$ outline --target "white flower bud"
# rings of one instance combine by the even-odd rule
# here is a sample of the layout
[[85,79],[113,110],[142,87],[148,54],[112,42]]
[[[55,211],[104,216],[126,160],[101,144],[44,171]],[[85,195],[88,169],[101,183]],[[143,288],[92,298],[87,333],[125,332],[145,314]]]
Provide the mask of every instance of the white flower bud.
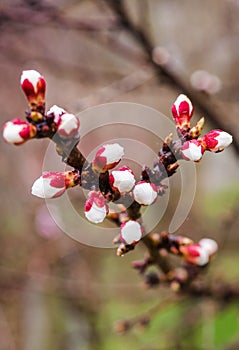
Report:
[[120,161],[124,155],[124,151],[123,147],[116,143],[114,144],[110,144],[104,145],[98,150],[94,159],[92,163],[94,169],[100,172],[104,172],[115,167]]
[[91,191],[88,196],[88,198],[86,202],[85,201],[84,212],[86,217],[90,222],[95,223],[102,223],[105,218],[108,212],[108,207],[102,194],[98,191]]
[[133,220],[129,220],[129,221],[122,223],[120,227],[121,233],[121,238],[123,242],[127,244],[131,244],[139,241],[142,237],[142,230],[141,226],[138,222]]
[[135,201],[142,205],[149,205],[155,202],[157,198],[157,190],[156,186],[148,182],[144,181],[139,181],[135,186],[133,192],[133,197]]
[[21,144],[32,138],[36,135],[37,131],[35,126],[32,124],[26,122],[19,119],[14,119],[4,124],[3,129],[3,135],[4,141],[10,144],[20,145]]
[[200,142],[197,140],[191,140],[185,142],[182,147],[182,155],[185,160],[188,160],[196,162],[200,161],[203,155],[204,151],[204,149]]
[[127,167],[123,167],[113,171],[112,172],[110,176],[110,183],[112,187],[113,188],[121,193],[126,193],[131,191],[135,184],[135,178],[133,173],[131,169]]
[[200,246],[206,250],[208,252],[209,256],[213,255],[214,254],[218,251],[218,245],[216,241],[208,238],[204,238],[202,239],[198,242]]
[[62,114],[59,118],[57,131],[60,136],[64,138],[70,138],[78,134],[80,123],[79,119],[74,115],[73,114],[65,113],[66,114]]
[[56,172],[46,172],[39,178],[35,181],[32,187],[32,194],[38,197],[47,199],[61,196],[65,191],[66,189],[66,184],[65,175],[64,173]]
[[57,125],[59,122],[60,118],[63,114],[67,113],[64,109],[56,105],[53,105],[49,110],[47,113],[47,116],[50,116],[52,113],[54,116],[54,121]]

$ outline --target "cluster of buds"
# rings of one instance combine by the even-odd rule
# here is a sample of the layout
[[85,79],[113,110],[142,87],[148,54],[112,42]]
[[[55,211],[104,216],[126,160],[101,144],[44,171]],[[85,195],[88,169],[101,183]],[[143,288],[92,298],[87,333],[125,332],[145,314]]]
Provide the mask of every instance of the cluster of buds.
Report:
[[[70,188],[80,186],[88,191],[87,198],[84,205],[84,214],[89,223],[100,224],[107,218],[115,222],[119,227],[119,233],[113,242],[118,245],[117,255],[122,256],[133,249],[142,240],[149,251],[143,260],[134,262],[133,267],[138,270],[145,279],[145,287],[150,288],[166,283],[175,292],[185,292],[202,270],[211,260],[217,252],[218,248],[217,242],[209,238],[204,238],[196,242],[185,236],[170,234],[166,232],[146,234],[141,218],[140,208],[154,204],[158,197],[163,195],[168,187],[162,183],[165,178],[174,175],[179,165],[177,160],[182,159],[196,162],[200,161],[205,151],[219,152],[232,143],[232,136],[224,131],[216,129],[203,136],[201,134],[204,124],[204,118],[200,119],[195,126],[191,127],[190,122],[194,109],[190,99],[183,94],[179,95],[172,107],[172,113],[175,121],[179,139],[173,142],[173,133],[166,137],[155,161],[152,169],[146,166],[142,167],[141,178],[137,180],[132,170],[127,166],[118,166],[124,156],[124,148],[117,143],[102,145],[97,151],[92,162],[88,162],[78,149],[80,122],[78,118],[61,107],[54,105],[45,113],[45,102],[46,82],[41,74],[33,70],[23,71],[21,78],[21,86],[27,98],[29,105],[29,109],[26,113],[26,120],[16,119],[6,122],[3,128],[3,137],[6,142],[11,144],[20,145],[31,139],[48,137],[55,143],[57,152],[65,163],[74,169],[70,171],[58,172],[52,171],[44,172],[34,183],[32,187],[32,194],[40,198],[53,199],[61,196]],[[144,317],[119,323],[117,327],[117,332],[124,333],[135,325],[146,327],[150,320],[149,313]],[[167,256],[171,255],[177,256],[181,264],[177,267],[173,266]],[[114,200],[118,210],[114,211],[108,203]],[[152,264],[160,268],[160,272],[152,270]]]
[[169,234],[166,232],[162,232],[158,239],[156,235],[156,238],[159,249],[166,249],[168,252],[181,257],[188,263],[198,266],[203,266],[207,265],[210,260],[216,253],[218,249],[218,246],[215,240],[209,238],[205,238],[201,239],[197,244],[192,239],[185,236],[180,236]]
[[[92,162],[91,168],[94,173],[107,174],[108,178],[108,184],[110,191],[116,193],[118,199],[120,195],[123,202],[125,197],[129,196],[141,206],[148,206],[155,202],[158,196],[158,188],[152,183],[143,180],[136,182],[135,176],[132,170],[128,166],[123,166],[117,169],[114,169],[119,163],[124,155],[124,151],[123,147],[116,143],[114,144],[108,144],[104,145],[98,149]],[[108,211],[104,209],[104,214],[103,216],[102,208],[103,204],[99,202],[99,208],[96,203],[91,209],[91,214],[89,219],[88,205],[85,206],[86,217],[93,223],[98,223],[103,221],[106,216]],[[122,239],[121,241],[129,245],[133,242],[137,242],[139,241],[142,236],[142,229],[139,230],[140,234],[140,238],[138,232],[135,236],[135,230],[132,228],[140,226],[139,222],[135,222],[135,225],[131,225],[131,221],[129,221],[132,232],[132,237],[136,236],[134,239],[124,237],[129,237],[127,236],[121,235]],[[94,198],[99,198],[100,193],[97,189],[90,192],[92,196],[94,193]],[[105,205],[106,205],[107,193],[103,192]],[[99,216],[98,209],[101,213],[101,220],[99,220]],[[94,184],[95,188],[96,184]]]
[[57,131],[57,133],[60,137],[64,139],[68,139],[72,138],[78,134],[80,123],[79,119],[73,114],[71,114],[66,111],[62,108],[55,105],[50,108],[50,109],[47,113],[47,118],[52,118],[56,127]]
[[217,252],[218,250],[218,246],[215,240],[208,238],[202,238],[196,243],[191,239],[185,236],[170,234],[164,230],[162,233],[155,233],[145,237],[147,244],[153,250],[159,254],[160,259],[164,260],[170,253],[178,257],[182,260],[181,266],[175,267],[169,263],[169,260],[166,260],[165,270],[163,270],[164,274],[151,268],[154,263],[154,258],[152,254],[148,254],[141,260],[133,262],[133,267],[144,277],[144,284],[146,288],[154,288],[162,284],[168,284],[173,291],[177,292],[186,286],[188,286],[200,273],[201,269],[207,266]]
[[217,252],[218,246],[215,240],[208,238],[203,238],[196,243],[191,239],[185,236],[181,236],[170,234],[164,230],[162,233],[155,233],[145,238],[147,239],[147,245],[149,245],[158,252],[160,259],[165,259],[170,254],[180,257],[183,263],[176,268],[166,260],[165,270],[163,271],[165,275],[156,270],[152,269],[152,265],[154,264],[154,259],[151,254],[147,254],[142,260],[134,261],[132,265],[134,269],[138,270],[144,279],[144,284],[146,288],[154,288],[162,284],[168,284],[173,291],[177,292],[186,286],[188,286],[200,273],[201,269],[207,266]]
[[46,82],[43,76],[38,72],[34,70],[25,70],[21,76],[21,85],[22,89],[25,94],[29,104],[29,111],[26,112],[26,121],[19,119],[19,118],[11,120],[4,124],[3,129],[3,139],[8,143],[18,145],[22,144],[31,139],[36,138],[48,137],[52,138],[55,136],[61,139],[71,139],[75,136],[77,138],[80,125],[79,119],[75,115],[70,114],[60,107],[55,106],[51,107],[49,111],[45,113],[45,104]]
[[232,143],[232,136],[226,132],[218,129],[211,131],[204,136],[200,137],[202,130],[204,126],[204,118],[201,118],[197,124],[192,128],[190,128],[190,121],[192,117],[193,113],[193,105],[186,95],[180,94],[172,106],[172,112],[176,125],[178,133],[182,143],[181,152],[182,158],[186,160],[191,161],[197,162],[201,160],[203,155],[205,151],[218,152],[222,151]]
[[[140,207],[152,205],[158,197],[165,193],[166,186],[160,182],[166,177],[173,175],[178,167],[177,158],[199,162],[205,151],[220,152],[232,142],[232,136],[221,130],[213,130],[202,137],[200,136],[204,125],[204,118],[201,118],[197,124],[191,128],[190,123],[194,109],[190,100],[183,94],[179,95],[172,107],[172,111],[179,137],[178,141],[173,141],[171,133],[166,139],[152,170],[146,166],[142,171],[141,178],[137,181],[132,170],[126,166],[117,167],[124,156],[124,148],[117,143],[105,144],[98,149],[91,163],[87,162],[78,149],[80,122],[78,118],[61,107],[54,105],[47,111],[45,111],[45,104],[46,82],[43,76],[35,70],[28,70],[22,72],[21,81],[21,87],[27,98],[29,105],[29,109],[26,113],[26,121],[16,119],[6,122],[3,128],[3,138],[8,143],[19,145],[31,139],[47,137],[56,143],[57,151],[66,163],[74,168],[73,171],[57,172],[51,171],[43,173],[34,183],[32,187],[32,194],[41,198],[55,198],[64,194],[66,190],[77,185],[81,186],[89,191],[84,208],[85,217],[92,223],[97,224],[102,222],[107,217],[115,221],[120,228],[120,232],[114,241],[120,245],[116,254],[121,255],[132,249],[144,237],[144,229],[140,220]],[[189,263],[201,266],[206,265],[217,249],[216,242],[213,246],[212,240],[202,240],[196,244],[184,237],[180,239],[176,236],[170,238],[171,245],[164,240],[168,251],[181,256]],[[117,200],[122,210],[120,214],[114,213],[109,209],[108,202]]]

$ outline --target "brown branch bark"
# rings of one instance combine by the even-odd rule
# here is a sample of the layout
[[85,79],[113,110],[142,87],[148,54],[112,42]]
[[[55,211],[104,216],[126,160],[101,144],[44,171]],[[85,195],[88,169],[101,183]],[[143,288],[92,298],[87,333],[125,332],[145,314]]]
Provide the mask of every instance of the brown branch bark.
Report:
[[155,245],[150,234],[148,234],[142,238],[142,241],[149,251],[150,253],[150,257],[153,263],[159,267],[164,273],[165,275],[169,274],[172,270],[172,268],[169,263],[168,259],[166,259],[160,255],[158,247]]

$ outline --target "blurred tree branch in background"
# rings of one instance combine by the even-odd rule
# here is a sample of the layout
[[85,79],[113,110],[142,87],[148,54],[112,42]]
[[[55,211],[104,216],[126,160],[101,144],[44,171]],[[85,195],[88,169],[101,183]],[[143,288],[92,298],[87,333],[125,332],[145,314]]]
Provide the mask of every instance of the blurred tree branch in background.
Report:
[[234,136],[234,141],[233,145],[237,153],[239,154],[239,141],[237,135],[232,128],[228,125],[227,116],[221,109],[221,107],[217,105],[216,101],[212,101],[212,99],[204,93],[197,93],[189,86],[188,82],[181,78],[166,65],[160,65],[154,62],[152,57],[154,46],[142,28],[138,27],[134,25],[124,6],[124,0],[105,0],[110,6],[116,14],[122,26],[142,47],[148,59],[148,61],[155,71],[160,83],[165,83],[170,84],[172,88],[184,93],[192,100],[197,108],[215,125],[220,129],[226,129]]

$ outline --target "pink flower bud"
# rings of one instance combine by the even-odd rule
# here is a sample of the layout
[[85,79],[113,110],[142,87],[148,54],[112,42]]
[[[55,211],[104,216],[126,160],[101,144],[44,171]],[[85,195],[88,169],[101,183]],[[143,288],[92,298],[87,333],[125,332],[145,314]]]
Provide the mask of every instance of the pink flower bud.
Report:
[[203,137],[202,141],[205,143],[206,147],[206,149],[215,152],[222,151],[225,147],[229,146],[232,142],[232,136],[226,132],[221,130],[213,130],[211,131]]
[[75,115],[67,113],[60,115],[57,127],[57,131],[59,135],[63,138],[70,138],[77,135],[79,130],[80,125],[80,121],[79,120]]
[[180,94],[174,103],[172,107],[172,113],[176,123],[176,126],[180,128],[186,127],[189,128],[190,126],[190,120],[192,116],[193,112],[193,107],[191,102],[187,96],[183,94]]
[[209,256],[214,255],[218,250],[218,245],[216,241],[208,238],[204,238],[202,239],[197,243],[208,252]]
[[202,157],[205,150],[201,143],[197,140],[189,140],[191,141],[186,141],[182,146],[182,156],[185,160],[197,162],[201,160]]
[[55,172],[44,172],[42,176],[35,181],[32,187],[32,194],[38,197],[43,198],[49,199],[50,198],[55,198],[60,196],[65,192],[66,188],[65,173]]
[[113,189],[118,191],[121,193],[126,193],[131,191],[135,184],[135,178],[133,173],[131,169],[127,167],[123,167],[116,170],[112,171],[109,178],[110,183]]
[[138,242],[142,237],[143,232],[142,229],[141,225],[136,221],[132,220],[129,220],[129,221],[122,223],[120,227],[120,232],[121,230],[120,236],[122,241],[126,244],[132,244]]
[[102,223],[105,218],[108,212],[108,207],[104,198],[100,191],[93,191],[89,192],[87,201],[85,202],[84,211],[86,217],[90,222],[95,223]]
[[46,82],[44,78],[40,73],[35,70],[27,70],[22,72],[21,79],[21,86],[29,102],[38,105],[44,105],[45,98]]
[[56,105],[53,105],[49,110],[47,113],[47,115],[48,117],[52,115],[54,116],[54,121],[56,125],[58,125],[60,118],[63,114],[67,113],[64,109]]
[[80,183],[80,176],[78,171],[57,172],[49,171],[51,172],[46,172],[39,178],[35,181],[32,187],[32,194],[38,197],[43,198],[53,198],[61,196],[68,188],[76,186]]
[[104,172],[115,167],[121,160],[124,154],[124,149],[119,144],[115,143],[116,144],[108,144],[104,145],[98,150],[94,159],[92,163],[93,169],[100,172]]
[[182,253],[183,257],[186,261],[190,263],[198,266],[202,266],[206,265],[209,261],[209,254],[207,250],[207,249],[198,244],[194,244],[192,245],[188,245],[179,247],[180,252]]
[[4,141],[10,144],[20,145],[21,144],[32,138],[36,135],[37,131],[36,127],[32,124],[26,122],[19,119],[14,119],[4,124],[3,129],[3,135]]
[[158,193],[157,192],[157,188],[154,184],[144,181],[139,181],[135,186],[133,192],[133,197],[135,201],[142,205],[149,205],[155,202],[157,198]]

